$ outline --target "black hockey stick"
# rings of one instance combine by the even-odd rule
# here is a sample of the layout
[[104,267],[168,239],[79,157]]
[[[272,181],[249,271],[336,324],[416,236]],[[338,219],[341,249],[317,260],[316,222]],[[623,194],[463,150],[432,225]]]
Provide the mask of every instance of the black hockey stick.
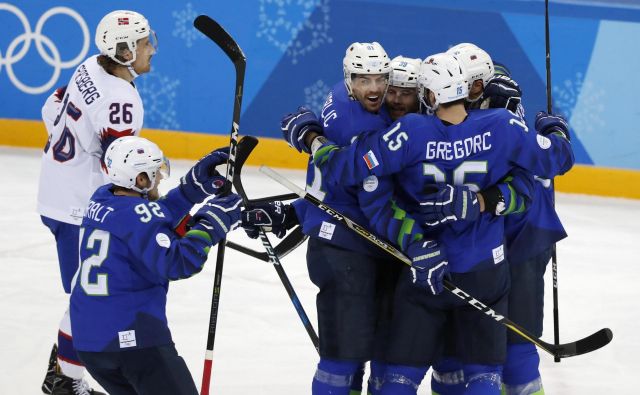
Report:
[[[557,253],[556,244],[554,243],[552,247],[552,253],[551,257],[552,263],[553,304],[554,339],[554,344],[558,345],[560,340],[559,337],[559,303],[558,292]],[[552,112],[552,98],[551,71],[550,48],[549,10],[549,1],[545,0],[545,34],[546,56],[546,85],[547,111],[550,115]],[[553,196],[552,200],[555,208],[555,186],[552,179]],[[559,363],[561,359],[555,356],[554,361]]]
[[[194,21],[194,27],[219,46],[233,63],[235,68],[235,88],[232,125],[230,135],[230,146],[229,159],[226,171],[227,187],[230,191],[234,176],[234,164],[237,148],[238,132],[243,92],[243,87],[246,64],[246,59],[241,49],[235,41],[216,21],[205,15],[200,15]],[[222,276],[226,239],[222,239],[218,244],[213,290],[207,341],[201,389],[200,395],[209,395],[214,346],[220,298]]]
[[[501,324],[555,357],[560,358],[565,358],[592,352],[607,345],[612,339],[612,331],[608,328],[602,329],[591,335],[572,343],[560,344],[551,344],[543,341],[506,317],[498,313],[459,288],[454,284],[445,279],[444,284],[447,290],[497,322]],[[333,209],[266,166],[261,166],[260,171],[267,175],[304,199],[308,201],[351,229],[370,242],[408,265],[412,265],[410,259],[389,243],[379,238],[364,227],[356,223]]]
[[[272,263],[298,314],[317,352],[319,353],[319,339],[299,299],[280,262],[279,258],[269,240],[264,229],[260,227],[259,232],[259,236],[268,256],[268,261]],[[241,181],[241,174],[242,168],[246,160],[258,143],[258,139],[251,136],[244,136],[238,144],[237,154],[235,164],[235,176],[233,180],[234,187],[243,200],[246,208],[250,208],[251,202],[248,198]]]
[[[293,229],[280,243],[273,248],[274,252],[279,259],[283,258],[302,244],[307,238],[307,236],[303,234],[300,226]],[[261,252],[245,246],[235,243],[231,241],[227,241],[226,245],[230,248],[263,261],[269,261],[269,255],[265,252]]]

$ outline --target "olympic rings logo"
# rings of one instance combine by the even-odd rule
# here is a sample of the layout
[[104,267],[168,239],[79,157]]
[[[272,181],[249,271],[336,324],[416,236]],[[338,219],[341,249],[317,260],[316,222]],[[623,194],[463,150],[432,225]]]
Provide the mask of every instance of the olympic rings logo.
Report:
[[[45,12],[36,23],[35,30],[31,32],[31,27],[26,16],[19,8],[7,3],[0,3],[0,11],[4,10],[14,14],[19,19],[25,31],[11,41],[4,56],[0,50],[0,73],[3,65],[11,82],[20,90],[28,94],[39,94],[49,91],[58,80],[61,70],[73,67],[81,62],[88,52],[90,41],[89,30],[86,23],[80,14],[67,7],[54,7]],[[67,15],[76,21],[82,30],[83,38],[83,44],[79,54],[74,59],[62,61],[59,50],[50,38],[42,34],[43,27],[49,18],[58,14]],[[16,63],[20,62],[29,50],[33,41],[41,58],[49,65],[53,67],[53,74],[48,82],[40,86],[29,86],[18,79],[14,72],[13,67]],[[21,49],[15,54],[16,48],[21,44],[23,44]],[[49,52],[45,51],[45,46]]]

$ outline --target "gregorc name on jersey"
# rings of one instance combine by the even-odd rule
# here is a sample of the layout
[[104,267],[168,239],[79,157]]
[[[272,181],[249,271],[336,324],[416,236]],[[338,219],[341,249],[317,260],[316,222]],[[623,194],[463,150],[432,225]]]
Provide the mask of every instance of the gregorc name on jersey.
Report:
[[103,204],[95,202],[90,200],[86,210],[84,216],[95,221],[102,223],[109,213],[113,212],[115,210],[111,207],[105,206]]
[[446,160],[461,159],[483,151],[491,150],[491,144],[489,140],[492,132],[488,131],[461,140],[449,141],[431,141],[427,143],[426,158],[428,160],[433,160],[437,159]]
[[82,95],[85,102],[88,105],[94,102],[100,95],[95,86],[89,75],[85,65],[84,64],[79,67],[79,72],[75,78],[75,82],[79,91]]

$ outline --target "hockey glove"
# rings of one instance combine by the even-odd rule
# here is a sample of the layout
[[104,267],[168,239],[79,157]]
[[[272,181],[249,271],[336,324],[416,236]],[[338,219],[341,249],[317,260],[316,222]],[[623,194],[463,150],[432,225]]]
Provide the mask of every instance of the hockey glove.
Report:
[[549,114],[543,111],[537,112],[535,123],[535,128],[538,133],[546,136],[550,134],[558,134],[562,136],[568,140],[570,140],[569,127],[565,118],[559,115]]
[[291,205],[284,204],[279,201],[266,204],[254,206],[253,208],[242,211],[242,226],[249,237],[253,239],[258,238],[259,234],[259,228],[261,227],[267,232],[272,232],[279,238],[284,237],[287,231],[298,223],[298,220],[295,211]]
[[239,195],[235,194],[231,194],[224,197],[217,197],[205,203],[193,216],[193,221],[195,224],[187,234],[187,236],[196,232],[205,232],[210,237],[211,245],[217,244],[221,239],[225,238],[226,234],[238,227],[241,221],[241,207],[242,201]]
[[311,153],[310,147],[305,144],[305,138],[309,132],[314,132],[318,134],[322,134],[323,130],[320,122],[316,115],[310,109],[303,107],[299,107],[297,112],[285,116],[281,121],[281,128],[284,138],[288,143],[288,144],[299,152]]
[[518,108],[521,102],[522,93],[518,84],[511,78],[505,75],[497,75],[490,80],[484,88],[481,108],[505,108],[515,114],[518,114]]
[[468,186],[455,186],[447,184],[438,183],[423,197],[421,199],[418,218],[422,221],[424,226],[431,227],[447,222],[460,220],[475,221],[480,214],[480,207],[476,192],[471,191]]
[[411,270],[413,277],[413,283],[420,287],[427,289],[434,295],[440,294],[444,289],[443,280],[449,272],[449,268],[445,252],[438,245],[434,240],[421,240],[411,243],[407,250],[407,254],[412,262]]
[[228,146],[212,152],[202,158],[181,178],[179,187],[188,200],[195,204],[201,203],[208,197],[212,195],[217,195],[224,190],[225,182],[225,178],[215,168],[219,165],[228,162]]

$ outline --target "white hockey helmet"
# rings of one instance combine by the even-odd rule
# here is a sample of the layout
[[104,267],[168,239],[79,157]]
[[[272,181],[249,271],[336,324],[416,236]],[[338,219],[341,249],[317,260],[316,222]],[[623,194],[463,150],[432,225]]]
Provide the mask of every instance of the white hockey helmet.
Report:
[[[113,141],[109,146],[106,151],[104,160],[107,174],[113,184],[124,188],[131,189],[144,194],[151,190],[156,184],[157,175],[160,171],[165,179],[169,177],[169,163],[158,146],[154,143],[144,138],[136,136],[124,136]],[[151,182],[151,186],[147,188],[140,188],[136,186],[136,177],[141,173],[146,173]]]
[[466,75],[470,90],[473,82],[479,79],[483,81],[483,86],[486,86],[489,81],[494,77],[495,69],[492,60],[488,53],[474,44],[470,43],[462,43],[450,48],[446,53],[455,56],[466,71]]
[[[465,72],[461,64],[456,58],[449,54],[443,53],[439,53],[428,57],[422,62],[418,78],[418,94],[420,102],[429,112],[435,112],[440,104],[452,102],[461,99],[465,99],[468,95],[468,85]],[[429,105],[426,95],[428,94],[428,90],[435,94],[435,101],[433,105]]]
[[[105,55],[121,65],[128,66],[132,65],[136,58],[136,53],[137,41],[151,35],[155,43],[155,37],[146,18],[137,12],[124,10],[118,10],[105,15],[99,23],[96,30],[95,38],[95,42],[102,55]],[[119,56],[125,50],[132,52],[132,59],[128,61]]]
[[410,58],[401,56],[397,56],[392,59],[390,64],[392,70],[391,72],[389,85],[394,87],[411,88],[417,87],[417,81],[421,63],[422,60],[418,58]]
[[348,47],[343,62],[343,69],[345,85],[349,94],[352,94],[351,80],[353,74],[389,74],[391,70],[389,58],[382,46],[378,42],[366,43],[355,42]]

